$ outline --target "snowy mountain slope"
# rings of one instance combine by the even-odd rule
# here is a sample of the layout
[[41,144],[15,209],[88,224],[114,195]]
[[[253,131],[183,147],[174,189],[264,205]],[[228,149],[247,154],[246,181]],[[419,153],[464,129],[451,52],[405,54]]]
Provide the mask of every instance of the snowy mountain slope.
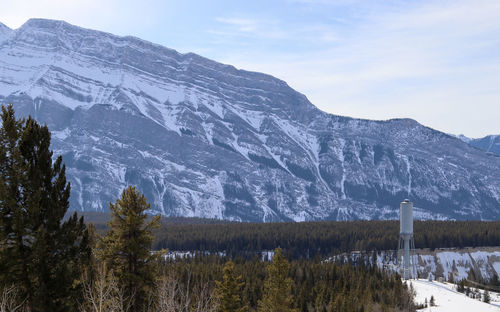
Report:
[[0,24],[0,43],[6,40],[10,35],[13,31],[9,28],[3,24],[1,22]]
[[471,145],[477,148],[493,153],[497,155],[500,155],[500,135],[490,135],[483,138],[477,139],[473,139],[468,143]]
[[455,135],[451,134],[454,136],[458,138],[464,142],[466,143],[470,143],[472,139],[462,134],[458,135]]
[[500,158],[471,147],[456,138],[425,127],[410,119],[375,121],[348,118],[327,114],[314,107],[305,96],[293,90],[284,82],[268,75],[240,70],[189,53],[185,54],[132,37],[122,37],[77,27],[61,21],[31,19],[16,31],[0,26],[0,102],[13,104],[20,115],[31,115],[48,125],[53,133],[53,146],[56,154],[62,154],[72,186],[71,208],[82,210],[102,210],[117,197],[124,186],[134,183],[145,193],[154,211],[167,215],[199,216],[249,221],[334,219],[365,219],[396,218],[401,198],[409,197],[416,205],[416,215],[421,218],[500,219]]
[[495,154],[500,156],[500,135],[489,135],[482,138],[470,138],[463,135],[462,135],[455,136],[460,139],[464,142],[469,144],[472,146],[484,151]]

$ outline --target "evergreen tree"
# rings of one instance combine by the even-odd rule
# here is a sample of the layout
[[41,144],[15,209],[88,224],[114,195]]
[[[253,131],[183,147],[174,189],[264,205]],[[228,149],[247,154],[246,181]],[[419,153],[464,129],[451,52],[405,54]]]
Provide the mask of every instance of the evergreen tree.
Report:
[[138,312],[144,310],[145,301],[154,283],[155,271],[154,262],[158,255],[150,252],[153,240],[152,229],[159,227],[159,215],[149,220],[146,211],[150,209],[150,205],[146,200],[145,196],[134,187],[130,186],[123,191],[121,197],[114,204],[110,203],[111,219],[108,225],[110,230],[101,242],[102,258],[107,264],[109,269],[116,275],[120,286],[130,303],[131,311]]
[[464,293],[465,291],[465,279],[463,279],[459,281],[457,285],[457,291],[461,293]]
[[474,271],[473,268],[471,268],[468,273],[468,275],[467,279],[470,281],[476,281],[476,276]]
[[27,219],[27,212],[23,209],[22,196],[22,185],[25,184],[25,172],[19,147],[20,143],[20,138],[25,122],[24,120],[16,120],[12,106],[6,107],[2,106],[2,125],[0,129],[0,246],[0,275],[2,286],[12,286],[9,284],[14,284],[21,289],[22,295],[27,295],[31,289],[27,269],[29,262],[29,253],[28,246],[22,241],[25,236],[25,230],[24,219]]
[[485,289],[483,296],[483,302],[488,303],[490,303],[491,299],[491,297],[488,289]]
[[435,300],[433,295],[431,295],[429,303],[431,307],[434,307],[435,305]]
[[88,232],[82,218],[78,219],[76,213],[67,220],[63,220],[69,206],[70,186],[65,177],[65,168],[60,155],[53,163],[50,148],[50,132],[46,126],[41,126],[32,118],[17,120],[10,104],[7,108],[2,105],[2,126],[0,130],[0,258],[0,282],[4,285],[16,285],[20,291],[20,297],[25,299],[31,311],[67,311],[75,309],[78,296],[77,282],[80,277],[82,267],[87,263],[90,253],[88,245]]
[[223,268],[223,277],[222,281],[217,281],[217,292],[219,299],[220,303],[219,310],[221,312],[243,312],[247,310],[247,307],[243,305],[241,296],[242,292],[241,290],[245,283],[241,281],[241,276],[236,276],[234,263],[232,261],[228,261]]
[[493,276],[490,282],[491,285],[494,286],[500,286],[500,283],[499,278],[497,273],[495,272],[494,274],[493,272]]
[[297,311],[292,308],[292,302],[293,298],[291,294],[293,284],[293,280],[288,277],[289,273],[289,264],[285,258],[281,248],[277,248],[272,259],[272,263],[267,266],[267,277],[264,283],[263,298],[258,303],[258,312],[284,312]]

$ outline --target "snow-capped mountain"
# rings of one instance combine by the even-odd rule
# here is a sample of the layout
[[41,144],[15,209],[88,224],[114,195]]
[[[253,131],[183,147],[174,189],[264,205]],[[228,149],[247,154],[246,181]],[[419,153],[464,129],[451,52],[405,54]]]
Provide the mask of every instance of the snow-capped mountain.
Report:
[[461,134],[462,135],[455,136],[464,142],[470,144],[470,145],[482,150],[486,151],[486,152],[495,154],[500,156],[500,135],[489,135],[482,138],[470,138],[465,136]]
[[470,143],[472,139],[462,134],[455,136],[461,140],[466,143]]
[[471,145],[475,147],[497,155],[500,155],[500,135],[490,135],[485,137],[477,139],[473,139],[468,142]]
[[82,210],[102,210],[115,200],[126,185],[134,184],[145,193],[154,211],[168,215],[197,216],[249,221],[334,219],[373,219],[398,217],[400,200],[408,197],[415,203],[417,218],[500,219],[500,158],[474,148],[454,137],[423,126],[411,119],[377,121],[356,119],[326,114],[311,104],[306,97],[290,88],[285,82],[268,75],[240,70],[190,53],[185,54],[132,37],[122,37],[77,27],[61,21],[31,19],[16,31],[0,25],[0,102],[13,104],[19,115],[31,115],[51,128],[54,153],[62,154],[72,186],[71,208]]

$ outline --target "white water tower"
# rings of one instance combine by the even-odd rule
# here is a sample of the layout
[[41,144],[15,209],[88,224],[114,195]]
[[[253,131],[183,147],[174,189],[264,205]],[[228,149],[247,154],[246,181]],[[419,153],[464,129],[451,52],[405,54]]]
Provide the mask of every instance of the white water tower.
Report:
[[413,204],[406,198],[400,205],[400,231],[398,247],[398,253],[397,258],[400,263],[400,268],[402,275],[405,280],[412,278],[416,278],[415,248],[413,232]]

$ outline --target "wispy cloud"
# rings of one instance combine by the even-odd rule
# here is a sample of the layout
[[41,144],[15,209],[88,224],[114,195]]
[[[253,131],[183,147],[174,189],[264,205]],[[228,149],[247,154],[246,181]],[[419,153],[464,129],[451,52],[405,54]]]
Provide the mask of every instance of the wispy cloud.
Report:
[[287,54],[288,51],[302,46],[308,49],[312,48],[311,44],[325,43],[330,44],[339,42],[341,37],[335,27],[329,24],[321,23],[304,24],[293,21],[274,19],[250,18],[222,17],[215,18],[218,24],[213,28],[207,30],[207,32],[218,37],[213,39],[219,40],[223,37],[230,37],[237,40],[232,43],[246,46],[256,43],[241,40],[250,37],[258,42],[263,47],[270,45],[279,45],[281,53]]
[[215,19],[219,22],[222,23],[235,27],[236,30],[242,32],[255,32],[258,30],[261,23],[258,21],[253,19],[231,18],[222,18],[220,17]]
[[[246,68],[271,73],[285,80],[309,97],[313,103],[326,111],[350,116],[383,119],[395,117],[410,117],[440,130],[457,133],[462,132],[476,137],[494,132],[500,134],[500,125],[493,116],[500,116],[500,91],[497,87],[500,81],[500,1],[460,1],[450,2],[428,1],[394,6],[364,8],[355,23],[347,28],[337,29],[333,24],[319,24],[308,29],[297,24],[292,27],[281,26],[288,31],[288,36],[300,41],[317,41],[311,47],[295,54],[296,49],[275,51],[262,49],[248,53],[226,55],[224,61]],[[329,1],[319,1],[326,5],[332,5]],[[484,122],[474,123],[482,118]]]
[[278,39],[283,40],[288,38],[290,34],[285,30],[283,28],[280,21],[276,20],[253,18],[227,17],[218,17],[214,19],[218,22],[219,26],[217,30],[211,29],[207,31],[213,34],[223,35],[229,37],[246,37],[251,36],[257,39],[271,39],[275,40]]

